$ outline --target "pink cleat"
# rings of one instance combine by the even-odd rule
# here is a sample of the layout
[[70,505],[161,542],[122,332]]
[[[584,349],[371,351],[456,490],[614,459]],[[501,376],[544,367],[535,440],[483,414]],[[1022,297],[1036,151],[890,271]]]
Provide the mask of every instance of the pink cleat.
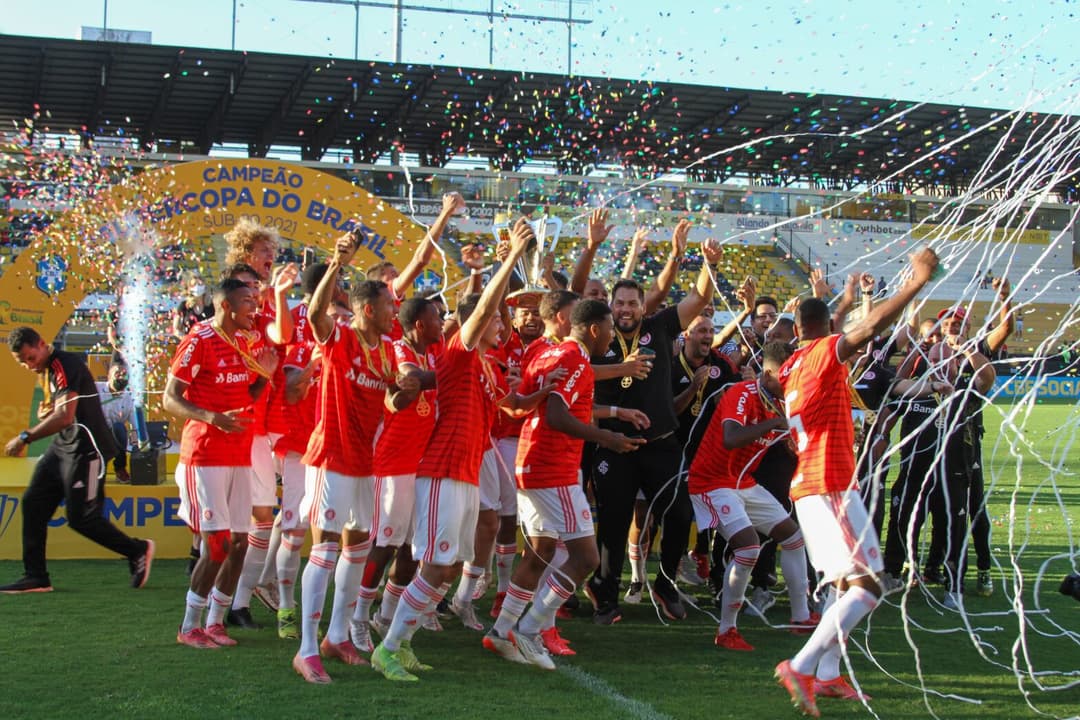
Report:
[[218,649],[220,646],[207,636],[203,629],[197,627],[185,633],[178,629],[177,638],[177,643],[199,649]]
[[218,623],[218,624],[207,626],[203,633],[213,642],[219,646],[233,646],[237,645],[237,641],[228,635],[224,624]]
[[723,633],[718,630],[713,643],[718,647],[730,650],[741,651],[753,651],[754,647],[747,642],[741,635],[736,627],[732,627]]
[[846,681],[843,676],[839,676],[829,681],[815,680],[814,688],[815,694],[821,697],[837,698],[847,700],[869,701],[871,696],[859,692]]
[[324,638],[320,644],[320,650],[323,655],[329,658],[335,658],[348,665],[369,665],[368,661],[361,657],[356,647],[348,640],[338,643],[331,643],[328,638]]
[[302,657],[298,654],[292,659],[292,665],[295,671],[306,681],[313,684],[328,684],[332,682],[330,677],[325,670],[318,655],[306,657]]
[[540,632],[541,639],[550,654],[558,656],[575,656],[577,653],[570,647],[569,642],[561,636],[558,627],[554,626]]

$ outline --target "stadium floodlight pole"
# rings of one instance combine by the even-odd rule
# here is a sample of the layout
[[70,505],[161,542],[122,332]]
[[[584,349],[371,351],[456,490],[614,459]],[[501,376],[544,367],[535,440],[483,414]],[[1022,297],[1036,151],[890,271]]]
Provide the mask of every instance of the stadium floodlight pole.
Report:
[[[353,7],[356,14],[354,37],[354,59],[358,60],[359,7],[390,9],[395,10],[395,62],[401,63],[403,39],[403,16],[405,11],[437,13],[488,18],[489,24],[489,64],[493,65],[495,4],[493,0],[489,0],[489,10],[470,10],[424,5],[405,4],[403,0],[395,0],[391,2],[372,0],[295,0],[293,1],[338,5],[348,5]],[[568,28],[567,74],[571,74],[572,64],[572,29],[574,25],[591,24],[591,20],[573,17],[573,0],[569,0],[568,12],[567,16],[556,16],[501,12],[497,13],[504,19],[543,22],[566,23]]]

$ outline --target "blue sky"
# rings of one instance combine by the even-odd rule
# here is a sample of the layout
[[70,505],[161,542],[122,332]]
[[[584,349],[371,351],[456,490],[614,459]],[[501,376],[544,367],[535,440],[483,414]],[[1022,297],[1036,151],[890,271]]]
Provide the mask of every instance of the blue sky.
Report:
[[[1080,36],[1080,2],[1065,0],[969,1],[811,0],[780,2],[684,2],[574,0],[575,13],[592,22],[574,29],[574,73],[786,91],[834,93],[1008,108],[1031,103],[1036,110],[1076,112],[1080,58],[1074,40]],[[354,8],[289,0],[237,0],[237,49],[344,57],[353,56]],[[155,44],[227,48],[230,44],[232,0],[185,0],[181,2],[109,0],[109,27],[152,31]],[[488,23],[486,19],[406,11],[402,49],[404,62],[488,67]],[[496,19],[494,67],[566,73],[567,25]],[[0,17],[0,33],[78,38],[81,25],[101,26],[104,0],[42,0],[36,3],[12,3]],[[360,58],[375,60],[393,60],[393,11],[361,7]],[[495,0],[496,9],[529,14],[566,16],[568,0]],[[405,3],[487,11],[489,0],[409,0]]]

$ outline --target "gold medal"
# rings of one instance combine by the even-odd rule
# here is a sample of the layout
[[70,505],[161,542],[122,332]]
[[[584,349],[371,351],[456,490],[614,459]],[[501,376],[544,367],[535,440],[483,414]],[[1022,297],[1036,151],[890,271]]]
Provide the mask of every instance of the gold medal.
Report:
[[[247,368],[257,375],[267,380],[271,380],[271,374],[262,367],[255,358],[243,350],[235,340],[224,332],[218,325],[211,323],[211,327],[218,337],[230,346],[241,358]],[[241,330],[237,334],[245,332]],[[246,341],[247,336],[243,335]]]
[[423,395],[423,391],[422,391],[418,398],[416,406],[416,412],[418,416],[426,418],[431,414],[431,406],[426,400]]
[[[631,345],[628,350],[627,345],[621,334],[616,331],[615,336],[620,346],[624,362],[631,355],[637,351],[640,337],[640,325],[634,334]],[[632,376],[625,376],[621,379],[620,384],[623,389],[628,389],[632,386],[634,379]]]
[[375,367],[371,353],[359,329],[354,326],[354,330],[359,340],[360,347],[362,351],[368,371],[372,373],[378,372],[379,378],[389,385],[393,382],[393,378],[390,373],[390,365],[385,346],[381,339],[377,342],[377,348],[379,352],[379,356],[380,364],[378,368]]
[[[706,389],[708,380],[697,389],[695,400],[690,408],[691,414],[695,417],[699,415],[703,407],[703,401],[704,393]],[[680,362],[690,381],[692,382],[696,372],[691,368],[681,350],[678,355]]]
[[695,401],[691,406],[690,411],[693,416],[697,416],[701,413],[702,407],[702,403],[699,401]]

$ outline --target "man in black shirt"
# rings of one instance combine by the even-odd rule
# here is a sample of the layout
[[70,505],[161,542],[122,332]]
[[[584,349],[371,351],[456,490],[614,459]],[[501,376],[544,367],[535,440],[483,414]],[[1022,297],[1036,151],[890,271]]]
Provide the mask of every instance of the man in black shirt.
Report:
[[[682,619],[686,614],[673,581],[686,548],[692,512],[685,484],[677,475],[682,450],[675,433],[679,425],[672,396],[672,342],[701,312],[712,296],[713,286],[708,266],[720,259],[720,251],[710,243],[701,244],[705,262],[695,286],[680,303],[644,319],[644,291],[635,281],[623,280],[614,285],[611,304],[616,326],[615,338],[605,354],[593,357],[594,366],[616,364],[637,351],[653,351],[653,368],[643,380],[626,377],[596,382],[595,405],[633,408],[647,414],[651,424],[644,432],[615,418],[601,421],[601,427],[648,440],[632,457],[600,448],[594,458],[594,479],[599,518],[600,567],[585,587],[596,608],[595,622],[608,625],[621,619],[618,603],[619,585],[635,497],[640,489],[665,528],[661,548],[661,570],[653,586],[653,596],[670,619]],[[675,228],[674,244],[684,243],[691,224],[684,220]]]
[[128,558],[132,587],[142,588],[148,579],[154,554],[154,542],[130,538],[105,518],[103,512],[105,463],[117,453],[112,434],[105,420],[94,380],[84,361],[78,355],[53,349],[31,327],[18,327],[9,334],[9,349],[19,364],[43,377],[44,400],[38,412],[40,422],[11,439],[5,446],[5,455],[18,457],[33,440],[51,436],[55,439],[36,464],[28,487],[22,499],[24,578],[0,588],[0,593],[50,592],[52,588],[47,570],[45,550],[48,524],[61,501],[65,502],[69,527],[95,542]]

